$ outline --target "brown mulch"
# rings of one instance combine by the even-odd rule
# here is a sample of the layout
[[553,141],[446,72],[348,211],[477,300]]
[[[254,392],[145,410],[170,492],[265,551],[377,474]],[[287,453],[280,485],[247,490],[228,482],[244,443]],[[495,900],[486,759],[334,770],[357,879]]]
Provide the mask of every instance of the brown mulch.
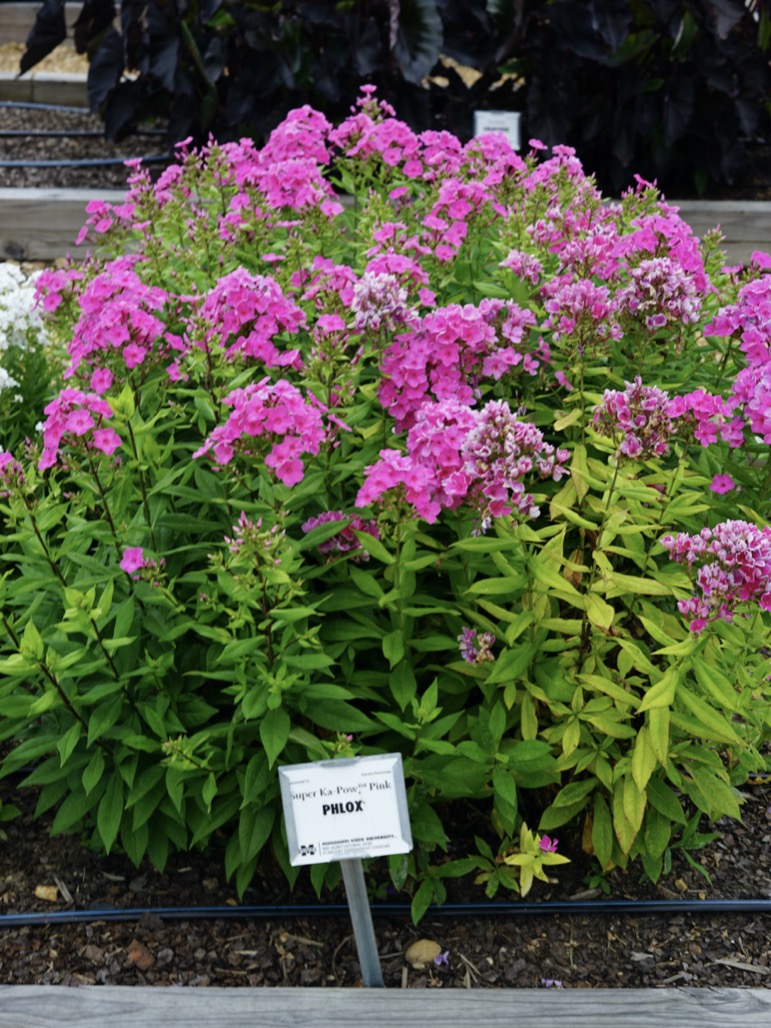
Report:
[[[24,805],[24,815],[6,825],[7,841],[0,841],[0,980],[1,984],[260,986],[356,986],[361,980],[350,922],[346,916],[292,916],[292,903],[316,903],[305,868],[292,895],[268,859],[266,869],[249,887],[240,904],[280,906],[271,917],[164,920],[151,912],[127,923],[99,920],[104,908],[239,907],[235,889],[225,880],[221,857],[193,852],[174,856],[162,874],[143,864],[139,869],[118,854],[100,858],[74,836],[47,837],[48,817],[32,820],[33,799],[7,779],[0,783],[0,801]],[[771,983],[771,949],[768,914],[612,914],[519,916],[513,896],[511,915],[462,917],[428,913],[416,928],[407,917],[375,917],[375,928],[387,987],[566,987],[763,986]],[[692,855],[710,875],[713,886],[675,850],[671,872],[655,886],[641,881],[638,869],[609,874],[610,898],[771,899],[771,785],[745,786],[744,822],[721,824],[722,837]],[[603,896],[599,889],[587,889],[588,861],[565,831],[560,848],[573,859],[548,886],[537,882],[529,898],[544,901]],[[1,920],[6,913],[88,910],[93,917],[84,923],[10,927]],[[420,937],[433,940],[447,956],[447,964],[416,969],[405,960],[405,950]],[[455,882],[451,902],[484,902],[482,888]],[[375,861],[370,870],[370,883],[383,894],[386,887],[385,861]],[[325,901],[345,902],[340,888]],[[393,902],[409,902],[408,895],[387,896]]]

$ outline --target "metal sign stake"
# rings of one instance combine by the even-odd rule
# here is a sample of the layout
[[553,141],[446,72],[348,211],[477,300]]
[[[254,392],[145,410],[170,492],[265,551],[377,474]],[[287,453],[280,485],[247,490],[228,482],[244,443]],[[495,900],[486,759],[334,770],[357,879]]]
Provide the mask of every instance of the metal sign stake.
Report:
[[341,867],[364,987],[384,988],[384,984],[361,859],[409,853],[413,846],[401,754],[391,753],[282,766],[278,769],[290,864],[296,866],[337,861]]
[[342,859],[340,862],[364,986],[368,987],[383,988],[384,984],[378,953],[371,912],[368,899],[362,863],[360,859]]

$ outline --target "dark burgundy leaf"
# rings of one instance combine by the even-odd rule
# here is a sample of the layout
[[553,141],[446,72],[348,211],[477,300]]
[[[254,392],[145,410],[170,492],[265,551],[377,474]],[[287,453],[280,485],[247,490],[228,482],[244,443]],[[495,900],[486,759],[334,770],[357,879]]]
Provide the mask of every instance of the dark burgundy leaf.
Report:
[[430,72],[438,59],[443,38],[442,25],[433,0],[401,0],[394,54],[404,79],[411,84],[419,85]]
[[619,49],[628,35],[632,21],[632,12],[628,0],[596,0],[594,7],[595,22],[603,39],[613,52]]
[[113,23],[116,13],[115,6],[113,0],[85,0],[80,13],[73,26],[73,35],[76,51],[80,54],[87,53],[100,34]]
[[111,91],[105,103],[104,111],[105,137],[110,140],[118,140],[129,132],[134,122],[137,110],[137,91],[135,82],[127,81],[119,84]]
[[38,11],[34,25],[26,41],[26,48],[20,59],[20,73],[23,74],[52,52],[66,37],[66,26],[64,0],[46,0]]
[[112,29],[106,33],[101,42],[89,65],[87,85],[90,110],[95,112],[99,111],[108,95],[117,85],[120,80],[123,70],[123,43],[120,35],[116,30]]
[[724,39],[728,36],[741,19],[748,13],[743,0],[705,0],[704,4],[709,20],[714,26],[719,38]]

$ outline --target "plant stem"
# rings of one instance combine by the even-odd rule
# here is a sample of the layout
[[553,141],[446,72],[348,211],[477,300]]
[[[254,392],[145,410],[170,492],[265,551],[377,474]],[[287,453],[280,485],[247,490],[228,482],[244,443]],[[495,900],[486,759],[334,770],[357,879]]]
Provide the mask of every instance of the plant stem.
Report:
[[153,551],[157,553],[157,547],[154,536],[148,499],[145,479],[141,468],[139,455],[135,437],[130,419],[126,421],[133,453],[136,461],[145,518]]

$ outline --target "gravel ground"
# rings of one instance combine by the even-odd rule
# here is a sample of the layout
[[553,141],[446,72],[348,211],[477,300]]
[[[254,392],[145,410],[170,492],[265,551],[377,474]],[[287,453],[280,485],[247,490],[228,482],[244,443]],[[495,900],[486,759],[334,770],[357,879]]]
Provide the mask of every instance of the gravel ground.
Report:
[[[0,162],[28,162],[35,161],[58,162],[108,159],[116,164],[98,167],[79,166],[11,167],[0,165],[0,183],[4,187],[48,187],[106,189],[120,189],[125,185],[126,170],[121,163],[125,159],[138,156],[164,155],[167,151],[165,137],[161,131],[133,135],[118,143],[111,143],[104,140],[102,123],[98,116],[86,112],[76,113],[66,109],[45,109],[0,106]],[[59,71],[87,73],[87,62],[70,47],[63,45],[36,67],[35,71]],[[0,72],[16,72],[23,47],[19,44],[0,45]],[[34,135],[41,132],[74,133],[70,135],[49,136]]]
[[[137,869],[118,854],[103,859],[88,851],[76,836],[47,837],[48,818],[32,821],[32,800],[7,781],[0,783],[0,800],[25,804],[24,816],[6,825],[8,840],[0,843],[0,913],[91,909],[92,923],[8,928],[0,922],[0,983],[81,985],[354,986],[361,983],[350,923],[342,917],[293,917],[289,905],[316,902],[304,869],[292,896],[270,865],[245,893],[243,904],[287,904],[286,911],[270,919],[162,920],[151,912],[127,924],[99,921],[99,910],[106,907],[147,908],[154,906],[238,906],[235,890],[226,883],[218,855],[180,854],[171,859],[163,875],[144,865]],[[768,920],[757,914],[572,915],[525,917],[517,915],[514,897],[511,916],[446,917],[429,913],[416,928],[407,918],[376,916],[375,927],[387,987],[549,987],[565,987],[764,986],[771,974]],[[640,882],[636,871],[609,875],[610,898],[771,898],[771,819],[769,786],[745,788],[744,823],[725,825],[722,838],[695,854],[710,875],[713,886],[678,853],[673,854],[673,871],[656,886]],[[565,835],[560,848],[574,859],[549,886],[537,882],[529,899],[552,900],[598,895],[584,884],[587,868],[578,844]],[[434,941],[447,956],[447,966],[414,968],[405,954],[418,938]],[[451,902],[484,901],[481,888],[455,882]],[[373,863],[372,875],[384,875],[382,862]],[[328,899],[343,903],[340,891]]]

